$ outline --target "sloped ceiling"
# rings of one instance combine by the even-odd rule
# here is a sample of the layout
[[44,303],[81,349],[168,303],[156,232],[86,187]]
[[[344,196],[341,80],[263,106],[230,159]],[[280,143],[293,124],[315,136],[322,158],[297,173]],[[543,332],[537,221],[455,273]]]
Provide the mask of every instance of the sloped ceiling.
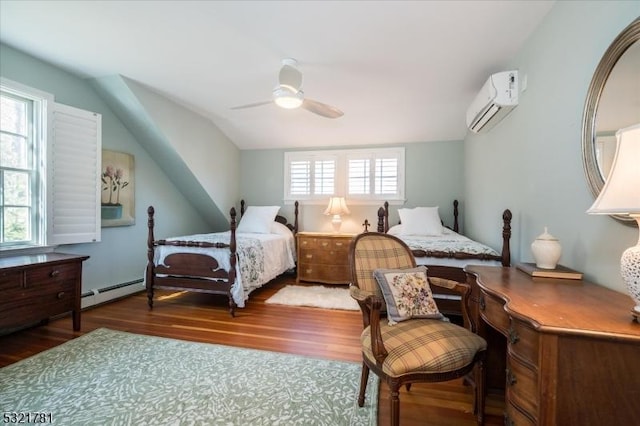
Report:
[[[1,0],[0,5],[0,42],[90,79],[121,74],[211,119],[214,123],[239,149],[284,148],[458,140],[463,139],[467,131],[464,118],[467,107],[490,73],[501,71],[555,3],[548,1],[138,1],[23,1]],[[271,104],[250,109],[230,110],[234,106],[270,99],[282,58],[296,58],[304,75],[304,90],[308,97],[343,109],[344,116],[333,121],[302,110],[283,110]]]

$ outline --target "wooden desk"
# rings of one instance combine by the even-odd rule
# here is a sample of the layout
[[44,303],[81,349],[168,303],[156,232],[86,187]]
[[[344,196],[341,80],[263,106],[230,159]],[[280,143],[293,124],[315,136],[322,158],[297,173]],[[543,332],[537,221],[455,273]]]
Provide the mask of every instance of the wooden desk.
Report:
[[82,262],[90,256],[56,253],[45,254],[13,256],[0,259],[0,334],[43,320],[53,316],[72,311],[73,315],[73,329],[77,332],[80,328]]
[[524,425],[624,425],[637,424],[640,414],[640,324],[632,320],[630,309],[634,301],[628,296],[585,281],[541,278],[533,278],[514,268],[468,266],[465,270],[468,282],[472,287],[472,302],[471,311],[478,325],[479,333],[489,341],[487,368],[489,385],[496,382],[496,375],[502,374],[505,391],[505,424]]

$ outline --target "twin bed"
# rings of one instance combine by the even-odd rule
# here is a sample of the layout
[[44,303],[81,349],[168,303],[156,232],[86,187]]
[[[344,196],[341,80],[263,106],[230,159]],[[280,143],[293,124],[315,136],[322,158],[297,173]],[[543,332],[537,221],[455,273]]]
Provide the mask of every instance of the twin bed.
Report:
[[[298,230],[299,203],[295,203],[295,216],[293,224],[288,223],[287,219],[277,214],[279,206],[252,206],[246,209],[242,200],[240,213],[242,220],[237,224],[235,207],[230,210],[230,230],[225,232],[193,235],[160,240],[154,239],[154,207],[148,207],[148,219],[147,264],[145,276],[149,308],[153,307],[154,290],[158,288],[219,294],[228,296],[230,314],[234,317],[236,307],[244,307],[250,293],[285,272],[295,268],[295,235]],[[451,229],[443,227],[436,207],[420,207],[412,209],[399,209],[400,224],[389,226],[389,204],[385,202],[378,212],[377,231],[396,235],[410,247],[419,265],[427,265],[430,275],[465,282],[464,266],[471,264],[510,266],[511,211],[504,209],[502,235],[503,245],[500,253],[483,244],[472,240],[458,233],[458,200],[454,204],[454,223]],[[441,311],[455,313],[460,308],[453,308],[455,296],[444,293],[435,295]]]
[[230,210],[230,230],[225,232],[193,235],[160,240],[155,240],[154,235],[155,210],[152,206],[148,208],[147,264],[145,278],[149,308],[153,307],[154,289],[159,288],[227,295],[229,302],[229,311],[234,317],[236,307],[244,307],[250,293],[284,272],[295,268],[295,235],[298,229],[298,202],[295,203],[295,218],[293,224],[288,223],[286,218],[277,214],[279,206],[250,206],[245,212],[245,202],[241,201],[241,218],[245,219],[237,226],[235,207]]
[[[502,247],[500,253],[481,243],[470,239],[459,233],[458,212],[458,202],[456,199],[453,203],[454,211],[453,228],[443,226],[437,207],[419,207],[412,209],[399,209],[400,223],[391,227],[389,223],[389,205],[386,201],[378,211],[377,231],[394,235],[404,241],[409,247],[414,255],[417,264],[427,266],[429,275],[461,282],[466,282],[465,266],[473,264],[492,266],[510,266],[511,261],[510,250],[511,225],[512,213],[507,209],[502,212]],[[444,289],[439,289],[433,296],[437,301],[439,309],[446,314],[460,314],[459,296]]]

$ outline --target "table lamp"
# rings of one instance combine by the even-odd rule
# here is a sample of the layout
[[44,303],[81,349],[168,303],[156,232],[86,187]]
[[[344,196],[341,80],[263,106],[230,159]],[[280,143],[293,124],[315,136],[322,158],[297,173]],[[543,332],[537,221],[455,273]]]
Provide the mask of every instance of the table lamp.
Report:
[[332,221],[332,225],[335,233],[338,233],[340,229],[342,221],[341,219],[341,215],[350,214],[350,212],[346,204],[344,197],[330,197],[328,206],[324,212],[325,215],[333,215]]
[[[640,123],[632,126],[618,130],[616,134],[617,146],[611,170],[599,195],[587,213],[592,214],[610,214],[627,215],[635,219],[640,227]],[[624,251],[621,258],[621,274],[629,292],[636,304],[632,311],[636,319],[640,314],[640,238],[638,244]]]

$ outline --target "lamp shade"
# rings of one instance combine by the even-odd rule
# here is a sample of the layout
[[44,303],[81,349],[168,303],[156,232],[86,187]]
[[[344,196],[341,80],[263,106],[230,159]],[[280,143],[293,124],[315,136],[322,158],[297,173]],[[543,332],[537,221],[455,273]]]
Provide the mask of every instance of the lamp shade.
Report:
[[587,213],[592,214],[615,214],[628,215],[640,213],[640,123],[617,131],[616,135],[617,141],[617,147],[611,170],[599,195]]
[[348,208],[344,197],[331,197],[328,206],[324,212],[325,215],[338,215],[351,214]]

